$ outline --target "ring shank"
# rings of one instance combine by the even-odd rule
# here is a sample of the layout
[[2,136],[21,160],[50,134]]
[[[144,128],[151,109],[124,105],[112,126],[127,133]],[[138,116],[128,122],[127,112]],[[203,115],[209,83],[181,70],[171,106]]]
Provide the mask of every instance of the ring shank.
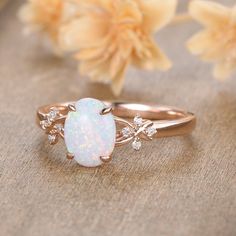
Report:
[[[173,107],[158,105],[138,104],[134,103],[120,102],[103,102],[108,106],[113,108],[113,115],[121,118],[128,119],[133,119],[138,113],[143,119],[147,119],[152,121],[155,127],[158,131],[154,137],[154,138],[158,138],[174,136],[185,135],[191,133],[194,129],[196,125],[196,118],[194,114],[177,108]],[[49,105],[44,106],[39,108],[37,112],[38,122],[44,119],[44,118],[51,108],[56,108],[60,110],[60,113],[66,116],[69,111],[68,106],[71,104],[75,104],[75,102],[68,102],[66,103],[61,103]]]
[[113,103],[105,103],[109,106],[113,106],[113,114],[116,116],[128,119],[133,119],[138,113],[143,119],[147,119],[153,121],[154,125],[158,130],[154,138],[158,138],[174,136],[184,135],[188,134],[192,132],[196,126],[196,118],[193,113],[187,112],[177,108],[168,106],[158,105],[141,104],[121,102],[117,102]]

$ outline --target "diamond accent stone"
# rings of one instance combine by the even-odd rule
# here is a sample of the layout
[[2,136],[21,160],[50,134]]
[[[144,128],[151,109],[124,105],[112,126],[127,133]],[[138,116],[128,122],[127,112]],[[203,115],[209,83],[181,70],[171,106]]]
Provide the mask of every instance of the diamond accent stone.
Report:
[[151,137],[157,133],[157,130],[153,127],[155,126],[150,126],[152,127],[148,127],[146,130],[147,135],[150,137]]
[[139,151],[140,150],[142,145],[140,139],[139,138],[135,138],[132,144],[133,149],[137,151]]
[[48,136],[48,140],[50,144],[55,144],[56,140],[57,140],[57,136],[53,134],[49,134]]
[[59,113],[59,110],[56,108],[52,108],[50,112],[48,114],[48,116],[47,114],[48,119],[53,120],[56,118]]
[[121,132],[124,137],[127,138],[131,136],[132,132],[130,128],[128,127],[124,127],[126,128],[123,128]]
[[54,129],[58,131],[58,132],[62,132],[63,130],[63,125],[58,123],[54,125]]
[[51,122],[48,120],[44,120],[40,121],[40,126],[44,129],[45,129],[51,126]]
[[134,124],[139,127],[141,127],[143,124],[143,120],[140,116],[136,115],[138,116],[135,116],[134,120]]

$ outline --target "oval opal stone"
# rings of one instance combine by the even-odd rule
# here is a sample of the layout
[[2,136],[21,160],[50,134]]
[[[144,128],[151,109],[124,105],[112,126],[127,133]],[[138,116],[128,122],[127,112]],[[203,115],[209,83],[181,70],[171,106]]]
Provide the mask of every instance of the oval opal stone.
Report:
[[111,113],[103,115],[99,113],[106,107],[105,104],[98,100],[90,98],[86,98],[80,100],[75,104],[76,112],[69,112],[65,122],[64,130],[64,134],[66,146],[69,153],[73,154],[76,161],[81,165],[87,167],[94,167],[98,166],[102,164],[100,157],[103,156],[105,157],[110,156],[113,151],[115,145],[116,135],[116,127],[113,115]]

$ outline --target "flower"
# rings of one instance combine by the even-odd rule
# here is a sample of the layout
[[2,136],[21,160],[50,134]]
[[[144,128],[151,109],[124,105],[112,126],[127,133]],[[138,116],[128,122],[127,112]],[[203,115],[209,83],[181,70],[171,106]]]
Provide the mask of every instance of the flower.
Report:
[[112,84],[111,85],[113,92],[117,95],[120,93],[123,86],[126,69],[130,64],[143,69],[154,69],[167,70],[172,66],[169,60],[154,42],[153,34],[169,23],[174,15],[177,1],[175,0],[108,0],[85,0],[79,3],[81,13],[80,17],[75,17],[61,28],[60,35],[60,45],[66,51],[77,51],[75,56],[80,62],[79,70],[81,74],[89,76],[92,81]]
[[60,27],[64,23],[69,19],[74,16],[75,12],[76,6],[72,1],[65,2],[64,0],[28,0],[28,2],[23,5],[20,9],[19,13],[19,17],[27,26],[27,30],[31,32],[37,31],[42,32],[47,35],[56,48],[58,49],[58,35]]
[[232,8],[229,8],[214,2],[207,1],[195,0],[190,3],[189,10],[191,16],[205,27],[205,29],[195,35],[188,41],[187,46],[191,53],[198,55],[205,61],[215,63],[214,72],[214,76],[219,79],[223,79],[229,77],[236,68],[236,6]]

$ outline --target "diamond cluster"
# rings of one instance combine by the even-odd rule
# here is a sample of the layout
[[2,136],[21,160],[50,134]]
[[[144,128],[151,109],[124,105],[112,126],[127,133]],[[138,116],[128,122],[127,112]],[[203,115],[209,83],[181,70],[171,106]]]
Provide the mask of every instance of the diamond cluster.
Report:
[[46,114],[44,119],[41,122],[40,120],[40,125],[42,129],[47,130],[48,136],[48,140],[51,145],[55,144],[58,140],[59,135],[63,135],[64,129],[63,124],[59,123],[55,123],[58,117],[59,118],[61,115],[59,109],[55,108],[51,108],[49,112],[49,113]]
[[143,118],[138,115],[134,117],[133,124],[134,124],[133,127],[128,127],[130,126],[124,127],[121,131],[121,133],[124,138],[131,138],[133,139],[132,146],[134,150],[138,151],[140,150],[142,145],[140,137],[140,134],[144,134],[146,136],[151,140],[152,138],[157,132],[156,128],[155,128],[153,123],[150,121],[146,121],[142,119]]
[[51,108],[49,112],[49,113],[46,114],[44,119],[41,122],[40,120],[40,124],[42,128],[43,130],[44,128],[44,130],[50,127],[55,120],[59,115],[59,110],[56,108]]

